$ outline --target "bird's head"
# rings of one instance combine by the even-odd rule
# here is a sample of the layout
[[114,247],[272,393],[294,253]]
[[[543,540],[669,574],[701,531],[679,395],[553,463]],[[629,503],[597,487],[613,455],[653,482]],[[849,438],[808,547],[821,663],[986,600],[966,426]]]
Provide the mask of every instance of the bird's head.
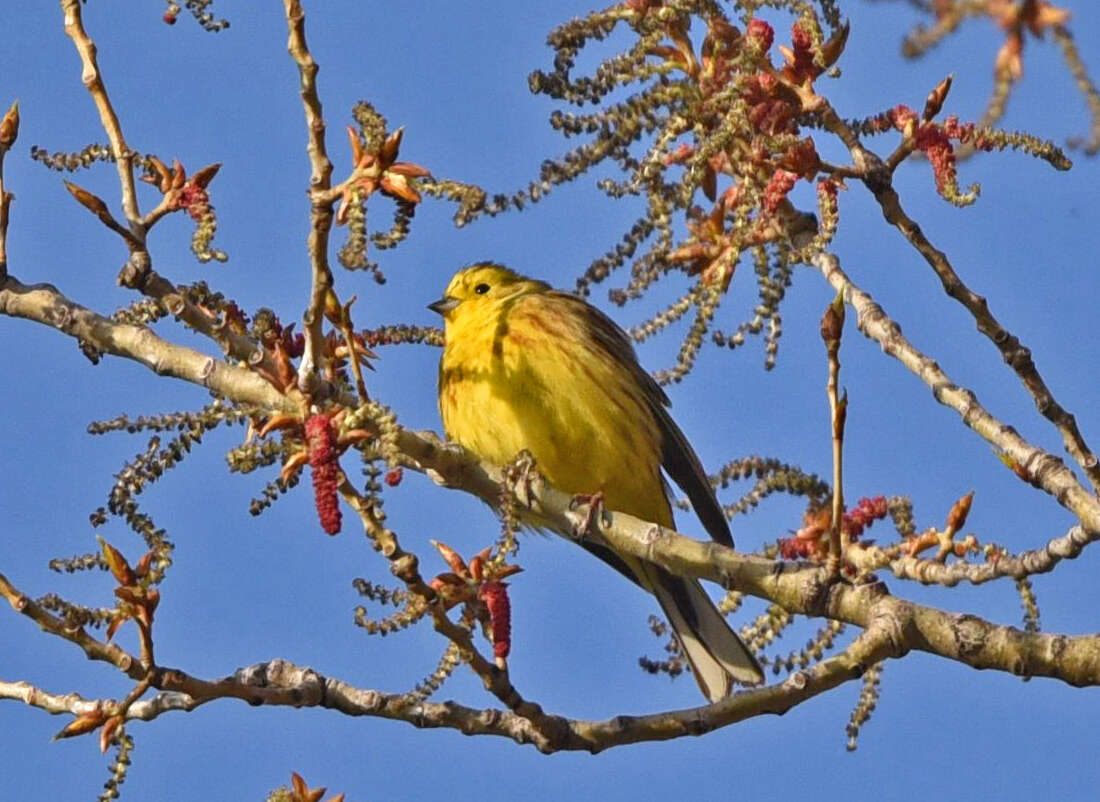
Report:
[[459,270],[450,281],[442,298],[427,306],[441,315],[449,322],[458,314],[465,316],[478,310],[490,309],[507,299],[523,293],[548,288],[544,283],[526,278],[506,267],[493,263],[478,263]]

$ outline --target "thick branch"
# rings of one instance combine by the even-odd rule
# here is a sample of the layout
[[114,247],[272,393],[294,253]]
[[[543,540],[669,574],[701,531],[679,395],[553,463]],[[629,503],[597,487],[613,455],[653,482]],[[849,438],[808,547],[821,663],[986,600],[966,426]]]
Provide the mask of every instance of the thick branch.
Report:
[[[867,628],[876,615],[892,620],[899,650],[920,649],[973,666],[1058,678],[1075,685],[1100,684],[1100,636],[1071,637],[1031,633],[908,603],[888,595],[881,585],[855,587],[829,583],[820,567],[772,561],[738,553],[711,543],[702,543],[617,512],[599,534],[619,551],[652,560],[674,573],[708,579],[779,604],[791,612],[846,621]],[[54,326],[104,351],[133,359],[155,370],[205,386],[235,401],[251,403],[273,411],[295,412],[295,404],[247,369],[230,365],[163,340],[148,329],[116,323],[69,302],[49,286],[25,287],[10,278],[0,289],[0,311]],[[833,257],[822,257],[818,266],[857,310],[860,327],[935,388],[939,400],[957,410],[968,424],[1024,464],[1045,488],[1081,515],[1085,532],[1100,532],[1095,498],[1078,485],[1061,461],[1033,447],[985,411],[969,392],[954,386],[933,362],[910,345],[871,299],[849,283]],[[439,483],[475,494],[492,506],[499,502],[503,478],[499,468],[480,462],[458,447],[444,446],[434,434],[400,430],[398,446],[414,468],[426,472]],[[531,484],[510,488],[531,519],[568,537],[584,521],[584,513],[573,508],[573,498],[543,483],[535,474]]]
[[[611,544],[616,552],[647,559],[678,575],[699,577],[776,603],[793,613],[840,620],[866,628],[879,621],[888,624],[898,651],[921,650],[978,668],[991,668],[1028,676],[1050,676],[1074,685],[1100,685],[1100,635],[1071,637],[1053,634],[1022,632],[1011,627],[996,626],[976,617],[916,605],[891,596],[881,583],[855,586],[829,581],[827,571],[817,566],[778,562],[740,553],[711,542],[704,543],[621,513],[611,513],[597,535]],[[500,471],[450,447],[441,447],[431,436],[403,431],[400,447],[439,483],[468,490],[493,505],[499,497]],[[574,509],[572,497],[553,488],[538,479],[513,488],[519,503],[539,524],[567,536],[585,522],[584,510]]]
[[269,409],[294,409],[290,402],[257,374],[189,348],[174,345],[160,338],[149,328],[112,321],[70,300],[49,284],[24,285],[11,275],[0,283],[0,314],[23,318],[53,327],[75,338],[86,347],[137,361],[156,373],[186,380],[243,403],[254,403]]
[[[898,652],[890,631],[876,624],[838,656],[789,677],[784,683],[730,697],[709,706],[642,716],[621,716],[602,722],[575,720],[545,713],[536,705],[525,702],[510,704],[511,710],[475,710],[451,702],[439,704],[417,702],[406,695],[360,689],[280,660],[248,667],[220,680],[206,681],[171,668],[143,669],[138,660],[115,645],[102,642],[82,630],[66,628],[63,620],[43,609],[0,575],[0,593],[17,611],[36,622],[44,630],[80,646],[91,659],[111,663],[132,678],[141,680],[140,688],[153,687],[163,691],[151,700],[137,702],[136,695],[121,706],[109,699],[90,702],[75,694],[57,697],[27,684],[0,682],[0,698],[18,699],[52,713],[88,713],[91,709],[116,710],[127,719],[151,720],[170,710],[190,711],[213,699],[236,698],[253,705],[318,706],[335,709],[349,715],[369,715],[405,721],[419,727],[451,727],[468,734],[492,734],[535,745],[540,751],[579,750],[597,752],[615,745],[699,735],[763,713],[782,713],[803,701],[862,674],[865,667]],[[488,672],[497,670],[489,663]]]
[[[492,735],[535,746],[542,752],[571,751],[599,752],[611,747],[702,734],[763,714],[782,714],[802,702],[861,675],[865,668],[890,654],[888,639],[864,633],[845,652],[810,668],[794,673],[783,683],[737,694],[713,705],[639,716],[620,716],[597,722],[545,715],[551,727],[537,726],[532,720],[509,710],[470,708],[454,702],[409,702],[407,695],[362,689],[279,659],[238,670],[234,675],[213,681],[205,681],[175,670],[162,671],[155,685],[163,691],[151,699],[134,702],[125,713],[127,720],[152,720],[169,711],[190,711],[215,699],[238,699],[257,705],[330,708],[351,716],[369,716],[403,721],[419,728],[451,728],[468,735]],[[53,695],[24,682],[0,682],[0,699],[15,699],[55,714],[68,713],[78,715],[113,706],[111,700],[87,700],[77,694]]]

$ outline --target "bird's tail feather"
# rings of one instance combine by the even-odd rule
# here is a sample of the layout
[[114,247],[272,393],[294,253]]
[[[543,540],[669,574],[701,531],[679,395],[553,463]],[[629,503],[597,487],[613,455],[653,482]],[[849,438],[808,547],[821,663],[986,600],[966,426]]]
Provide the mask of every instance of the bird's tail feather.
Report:
[[700,689],[711,703],[730,695],[734,681],[746,685],[758,685],[764,681],[763,672],[756,658],[729,625],[697,580],[677,577],[647,562],[643,569],[689,663]]

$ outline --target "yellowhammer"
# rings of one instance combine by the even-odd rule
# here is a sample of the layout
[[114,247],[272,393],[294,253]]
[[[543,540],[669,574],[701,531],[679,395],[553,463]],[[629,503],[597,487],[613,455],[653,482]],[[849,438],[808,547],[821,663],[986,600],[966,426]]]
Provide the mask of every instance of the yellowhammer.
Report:
[[[445,345],[439,371],[439,406],[447,435],[483,459],[503,466],[525,449],[531,453],[541,474],[561,491],[576,494],[602,493],[606,507],[673,528],[673,516],[661,467],[685,491],[712,539],[733,547],[729,526],[697,456],[667,411],[668,397],[639,364],[627,336],[608,316],[579,298],[490,262],[461,269],[452,279],[443,298],[428,307],[445,318]],[[713,702],[730,694],[733,681],[756,685],[764,680],[758,661],[730,628],[698,581],[677,577],[651,563],[614,552],[608,545],[585,541],[584,547],[656,596],[677,637],[704,695]]]

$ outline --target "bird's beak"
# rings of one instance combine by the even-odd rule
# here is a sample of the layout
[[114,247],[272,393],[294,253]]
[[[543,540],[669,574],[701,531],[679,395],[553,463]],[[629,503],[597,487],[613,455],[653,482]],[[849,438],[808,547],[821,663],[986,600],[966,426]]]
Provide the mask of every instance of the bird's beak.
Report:
[[428,305],[428,309],[444,316],[449,312],[456,308],[459,304],[460,300],[449,296],[445,296]]

